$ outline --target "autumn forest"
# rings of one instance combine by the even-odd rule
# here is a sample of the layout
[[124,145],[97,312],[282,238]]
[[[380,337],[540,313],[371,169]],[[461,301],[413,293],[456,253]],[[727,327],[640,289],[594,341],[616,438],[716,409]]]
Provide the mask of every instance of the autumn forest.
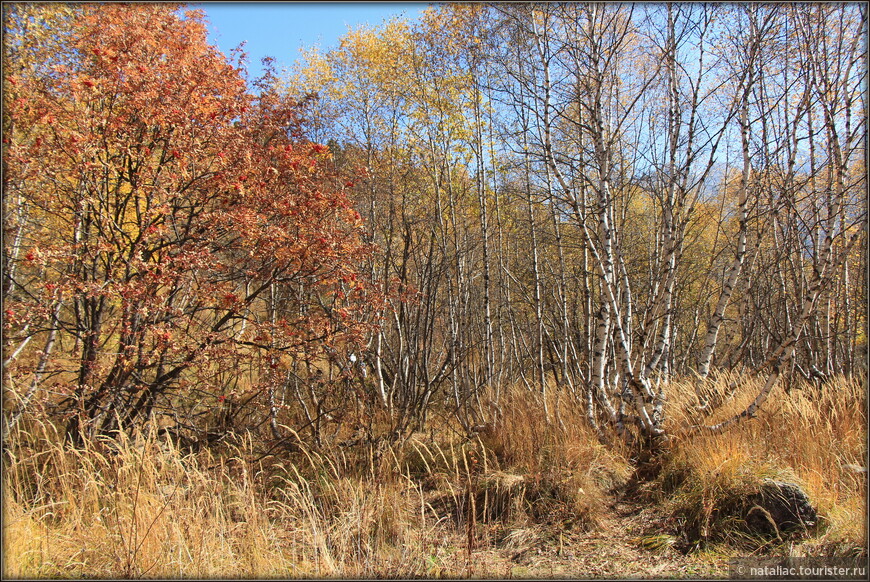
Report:
[[209,44],[204,13],[173,4],[7,4],[3,8],[3,423],[4,577],[571,577],[728,576],[728,559],[746,555],[866,559],[867,197],[867,6],[863,4],[449,3],[430,7],[421,18],[352,29],[331,50],[306,49],[288,70],[266,59],[262,78],[250,78],[243,46],[227,56]]

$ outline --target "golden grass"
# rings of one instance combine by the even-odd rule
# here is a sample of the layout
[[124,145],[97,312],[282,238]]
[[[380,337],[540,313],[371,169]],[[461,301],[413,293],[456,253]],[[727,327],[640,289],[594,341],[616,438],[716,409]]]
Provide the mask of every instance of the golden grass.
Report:
[[709,419],[692,412],[694,389],[691,382],[675,383],[669,387],[671,410],[675,411],[669,427],[676,436],[664,461],[659,480],[675,514],[685,518],[702,540],[708,537],[725,537],[735,533],[728,522],[715,524],[715,514],[727,515],[729,507],[736,499],[756,491],[764,478],[775,478],[793,482],[804,488],[819,513],[821,524],[804,550],[811,552],[855,552],[866,546],[866,473],[857,472],[855,468],[866,467],[866,389],[864,379],[836,378],[822,385],[798,384],[787,393],[779,386],[754,418],[741,421],[717,435],[706,432],[681,433],[686,427],[702,423],[712,425],[743,410],[759,391],[764,379],[724,375],[713,385],[713,392],[724,396],[724,403]]
[[[630,459],[637,451],[601,444],[586,424],[582,403],[550,392],[550,418],[544,416],[541,395],[516,387],[502,390],[501,412],[471,439],[443,421],[399,444],[314,449],[300,444],[300,451],[257,459],[255,442],[244,441],[220,451],[186,452],[170,441],[148,434],[111,441],[90,442],[80,449],[69,448],[50,424],[28,421],[11,436],[4,454],[3,495],[4,577],[302,578],[460,576],[443,566],[472,547],[519,547],[528,539],[545,539],[548,531],[596,529],[608,515],[613,491],[637,475]],[[683,429],[702,420],[692,410],[694,389],[690,382],[670,384],[668,428],[674,437],[653,461],[658,464],[657,501],[677,526],[650,538],[648,551],[665,551],[681,532],[723,543],[743,544],[724,515],[732,500],[752,492],[766,476],[793,480],[806,489],[823,520],[814,536],[789,550],[796,555],[852,554],[865,546],[866,473],[856,473],[853,466],[864,466],[866,455],[865,391],[863,381],[838,379],[819,389],[808,386],[774,393],[756,418],[738,423],[720,434],[686,433]],[[724,377],[713,388],[725,394],[732,382],[736,387],[708,422],[712,424],[742,409],[759,388],[758,380]]]
[[627,481],[632,472],[627,450],[616,447],[608,447],[600,443],[586,421],[584,405],[580,400],[563,396],[557,400],[555,391],[550,391],[549,418],[544,414],[543,395],[514,387],[503,395],[499,414],[480,435],[481,446],[492,455],[491,465],[501,470],[523,475],[528,485],[526,494],[533,517],[538,521],[556,518],[587,529],[596,527],[606,513],[610,491]]
[[425,571],[426,547],[437,543],[420,511],[420,496],[413,484],[399,480],[376,483],[342,477],[329,464],[312,454],[307,467],[252,464],[244,459],[254,457],[241,446],[236,455],[220,459],[208,453],[187,456],[171,444],[150,436],[103,445],[89,444],[79,451],[64,446],[50,429],[42,425],[39,434],[18,435],[39,448],[20,448],[8,457],[4,480],[4,577],[91,577],[228,578],[354,576],[365,577],[389,574],[418,575]]

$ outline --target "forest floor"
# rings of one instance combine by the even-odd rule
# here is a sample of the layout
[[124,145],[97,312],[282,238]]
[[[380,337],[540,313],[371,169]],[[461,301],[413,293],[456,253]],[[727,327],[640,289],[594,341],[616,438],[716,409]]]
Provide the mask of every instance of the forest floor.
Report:
[[480,525],[476,538],[489,538],[489,543],[477,543],[469,557],[467,538],[457,534],[456,545],[446,549],[435,559],[429,573],[433,577],[448,577],[492,579],[646,579],[679,578],[696,579],[729,578],[729,560],[736,556],[712,549],[685,552],[677,548],[676,538],[666,533],[668,519],[661,507],[643,500],[636,490],[615,491],[606,515],[602,515],[596,526],[587,531],[541,526],[504,531],[486,530],[486,524]]
[[[320,579],[728,579],[733,558],[752,557],[764,561],[788,557],[866,559],[866,390],[863,380],[843,380],[814,401],[797,391],[726,433],[677,438],[657,452],[604,446],[584,427],[582,406],[562,410],[566,427],[556,429],[542,418],[542,408],[524,391],[507,403],[499,423],[470,439],[452,430],[418,433],[396,448],[359,441],[359,446],[305,447],[264,456],[250,439],[192,453],[151,434],[69,448],[54,425],[37,423],[19,432],[3,458],[3,565],[5,578],[284,579],[288,577]],[[796,484],[808,496],[818,517],[815,528],[781,537],[750,528],[743,511],[770,478]],[[745,399],[751,399],[759,387],[746,382]],[[732,407],[741,410],[746,403],[737,399]]]

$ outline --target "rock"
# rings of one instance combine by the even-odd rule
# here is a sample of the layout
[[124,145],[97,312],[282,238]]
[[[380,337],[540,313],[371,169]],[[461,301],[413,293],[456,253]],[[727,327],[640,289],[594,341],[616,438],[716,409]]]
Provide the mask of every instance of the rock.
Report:
[[765,479],[758,493],[748,497],[746,505],[745,518],[748,528],[755,533],[779,537],[783,534],[802,532],[816,525],[818,517],[815,509],[812,505],[806,493],[796,484],[769,479]]

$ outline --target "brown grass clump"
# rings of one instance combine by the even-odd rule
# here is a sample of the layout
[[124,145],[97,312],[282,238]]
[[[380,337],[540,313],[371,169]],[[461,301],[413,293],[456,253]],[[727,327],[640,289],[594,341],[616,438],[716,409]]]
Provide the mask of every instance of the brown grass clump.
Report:
[[[819,513],[819,525],[806,542],[793,551],[816,555],[861,553],[866,546],[866,473],[858,470],[866,467],[866,396],[863,379],[836,378],[822,385],[798,384],[788,392],[779,387],[754,418],[733,425],[720,434],[705,432],[681,432],[687,427],[703,423],[712,425],[744,409],[758,392],[763,379],[723,376],[711,389],[724,398],[724,404],[709,419],[695,413],[677,414],[670,419],[672,431],[677,435],[666,454],[658,480],[671,511],[691,545],[715,540],[758,547],[768,542],[743,536],[741,519],[736,510],[746,497],[758,491],[765,479],[776,479],[794,483],[802,487]],[[693,384],[686,382],[672,384],[670,388],[672,411],[692,410]]]
[[603,445],[588,426],[582,404],[578,399],[551,396],[549,401],[550,418],[545,414],[542,395],[518,387],[503,393],[499,408],[501,412],[480,434],[481,445],[492,454],[491,464],[504,472],[523,476],[525,497],[530,516],[534,521],[559,523],[563,526],[591,529],[596,527],[607,512],[610,492],[629,478],[633,470],[624,451]]
[[610,510],[611,491],[626,481],[633,470],[624,452],[604,446],[587,426],[582,404],[564,395],[558,400],[550,396],[549,417],[544,410],[542,394],[516,386],[502,391],[499,404],[486,406],[499,411],[469,437],[457,427],[441,426],[436,432],[415,434],[409,439],[402,456],[405,470],[425,491],[429,511],[435,519],[447,518],[461,530],[483,525],[471,539],[509,543],[510,532],[545,529],[551,532],[595,529]]

